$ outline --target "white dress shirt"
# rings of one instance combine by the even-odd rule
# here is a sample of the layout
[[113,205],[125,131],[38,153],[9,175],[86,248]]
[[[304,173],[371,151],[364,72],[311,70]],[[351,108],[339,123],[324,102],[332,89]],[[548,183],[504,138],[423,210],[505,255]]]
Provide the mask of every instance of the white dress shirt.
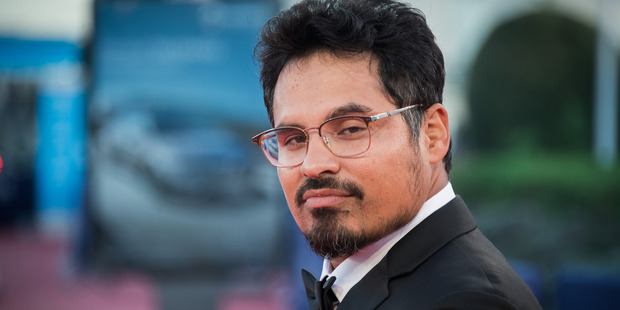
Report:
[[404,236],[427,217],[456,197],[450,182],[443,189],[424,203],[414,218],[406,225],[391,234],[372,244],[365,247],[343,261],[336,269],[332,270],[329,259],[324,259],[322,273],[320,279],[331,276],[335,276],[336,280],[333,285],[332,289],[338,300],[342,301],[350,289],[358,282],[375,266],[380,262],[391,248],[395,244]]

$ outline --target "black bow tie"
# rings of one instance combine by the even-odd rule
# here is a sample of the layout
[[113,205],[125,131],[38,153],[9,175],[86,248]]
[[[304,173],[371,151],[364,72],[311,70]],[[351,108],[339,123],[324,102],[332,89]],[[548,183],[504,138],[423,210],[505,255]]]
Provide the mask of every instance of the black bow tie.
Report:
[[310,310],[329,310],[336,309],[339,302],[338,301],[331,288],[336,278],[334,277],[330,277],[321,281],[317,281],[313,275],[308,271],[302,268],[302,277],[306,291],[308,304]]

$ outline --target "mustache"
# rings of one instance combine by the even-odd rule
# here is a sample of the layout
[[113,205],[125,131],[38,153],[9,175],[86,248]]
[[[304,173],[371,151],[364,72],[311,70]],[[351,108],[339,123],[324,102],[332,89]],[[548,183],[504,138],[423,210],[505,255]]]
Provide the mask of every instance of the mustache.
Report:
[[361,187],[353,182],[343,181],[338,180],[332,177],[327,178],[315,179],[308,178],[296,192],[295,201],[298,207],[299,207],[304,203],[303,196],[307,190],[327,189],[331,189],[338,190],[346,192],[360,200],[364,200],[364,193]]

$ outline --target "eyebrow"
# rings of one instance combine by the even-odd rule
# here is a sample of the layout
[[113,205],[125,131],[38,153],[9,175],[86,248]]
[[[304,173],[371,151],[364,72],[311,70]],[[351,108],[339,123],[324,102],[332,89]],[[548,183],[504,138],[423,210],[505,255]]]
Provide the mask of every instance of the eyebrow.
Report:
[[[368,107],[352,102],[350,102],[342,106],[331,112],[325,120],[327,120],[336,117],[349,115],[354,114],[368,113],[373,110]],[[291,127],[304,128],[300,124],[294,123],[282,123],[274,128],[287,127]]]
[[329,115],[327,119],[328,119],[340,116],[349,115],[355,113],[359,114],[360,113],[367,113],[373,110],[368,107],[355,103],[351,102],[335,110],[330,114]]

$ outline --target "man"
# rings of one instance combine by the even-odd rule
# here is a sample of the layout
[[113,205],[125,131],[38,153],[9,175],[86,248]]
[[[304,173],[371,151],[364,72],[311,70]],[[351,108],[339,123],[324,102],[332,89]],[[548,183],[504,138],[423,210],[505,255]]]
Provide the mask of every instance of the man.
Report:
[[444,80],[443,57],[422,14],[406,5],[386,0],[370,0],[314,1],[302,2],[281,13],[264,26],[257,49],[265,102],[273,128],[253,137],[269,161],[275,166],[291,213],[313,250],[325,259],[320,282],[303,271],[310,309],[540,309],[535,297],[497,249],[481,234],[463,201],[455,195],[449,181],[451,161],[448,115],[441,103]]

